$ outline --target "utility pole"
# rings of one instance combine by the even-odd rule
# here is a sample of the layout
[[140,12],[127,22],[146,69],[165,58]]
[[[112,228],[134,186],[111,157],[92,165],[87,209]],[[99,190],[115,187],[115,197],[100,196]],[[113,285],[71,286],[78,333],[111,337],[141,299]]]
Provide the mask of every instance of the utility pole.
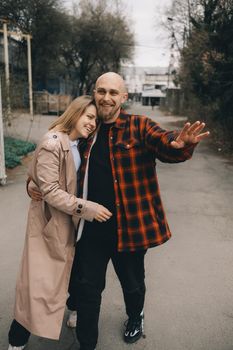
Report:
[[5,185],[6,183],[6,179],[7,177],[5,171],[5,158],[4,145],[3,126],[3,118],[2,107],[2,103],[1,84],[1,77],[0,79],[0,183],[1,185]]
[[1,20],[3,23],[3,30],[0,30],[0,32],[2,32],[4,36],[4,48],[5,70],[6,81],[7,97],[7,116],[10,120],[11,114],[10,93],[10,79],[9,68],[8,39],[8,35],[20,36],[22,38],[26,38],[27,42],[27,50],[28,72],[28,76],[29,98],[29,105],[30,109],[31,121],[33,121],[33,99],[32,78],[32,73],[31,52],[31,41],[32,37],[30,34],[26,34],[17,32],[8,31],[7,28],[7,21],[5,20]]
[[5,69],[5,73],[6,91],[6,103],[7,107],[6,111],[7,115],[7,120],[9,127],[11,124],[11,110],[10,91],[10,81],[9,64],[9,60],[8,41],[7,21],[3,20],[3,29],[4,47],[4,53]]
[[191,19],[190,21],[191,17],[191,7],[190,0],[187,0],[188,4],[188,35],[190,38],[191,32]]
[[31,55],[31,36],[28,34],[26,35],[27,39],[27,44],[28,62],[28,74],[29,92],[29,103],[30,109],[31,121],[33,121],[33,97],[32,80],[32,72]]
[[167,88],[169,89],[170,82],[170,78],[172,70],[173,68],[174,70],[175,60],[175,43],[180,54],[180,48],[177,41],[174,30],[173,25],[173,18],[171,17],[167,17],[167,20],[171,22],[171,26],[172,32],[171,39],[170,56],[169,64],[168,69],[168,73]]

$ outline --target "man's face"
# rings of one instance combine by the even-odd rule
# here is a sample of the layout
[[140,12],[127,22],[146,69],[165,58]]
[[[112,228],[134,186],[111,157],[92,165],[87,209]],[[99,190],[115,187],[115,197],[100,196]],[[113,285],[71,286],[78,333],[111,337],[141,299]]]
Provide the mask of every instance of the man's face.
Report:
[[127,100],[127,94],[125,90],[124,84],[120,78],[116,77],[103,76],[97,81],[95,90],[94,91],[94,96],[97,108],[98,116],[101,119],[106,123],[110,123],[115,121],[118,116],[120,112],[121,104]]

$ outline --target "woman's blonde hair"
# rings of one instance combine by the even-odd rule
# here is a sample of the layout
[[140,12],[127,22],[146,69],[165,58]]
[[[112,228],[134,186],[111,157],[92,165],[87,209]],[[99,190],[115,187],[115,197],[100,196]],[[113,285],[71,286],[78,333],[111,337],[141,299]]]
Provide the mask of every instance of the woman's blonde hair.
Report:
[[54,129],[54,128],[58,131],[70,134],[75,125],[77,121],[83,114],[88,106],[93,105],[95,106],[95,103],[94,98],[88,95],[84,95],[74,99],[63,114],[54,122],[53,122],[49,128],[49,130]]

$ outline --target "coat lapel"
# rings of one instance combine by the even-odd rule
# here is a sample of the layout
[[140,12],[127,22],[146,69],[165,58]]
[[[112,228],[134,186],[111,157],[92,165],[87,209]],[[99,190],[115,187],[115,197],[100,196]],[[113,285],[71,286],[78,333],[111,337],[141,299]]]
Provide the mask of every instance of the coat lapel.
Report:
[[60,133],[60,137],[62,148],[65,153],[65,157],[66,167],[65,165],[66,171],[66,185],[68,193],[76,195],[77,191],[77,176],[76,172],[75,165],[71,149],[68,135],[64,133]]

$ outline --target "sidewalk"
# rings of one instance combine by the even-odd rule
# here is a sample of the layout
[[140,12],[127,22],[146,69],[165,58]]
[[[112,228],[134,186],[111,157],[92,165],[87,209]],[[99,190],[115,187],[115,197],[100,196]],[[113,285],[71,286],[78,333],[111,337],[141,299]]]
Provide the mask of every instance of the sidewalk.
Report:
[[53,121],[57,119],[57,116],[45,115],[34,115],[33,120],[34,121],[31,121],[31,117],[29,114],[25,113],[21,113],[14,116],[12,120],[12,125],[5,130],[5,135],[10,136],[21,139],[31,141],[37,143],[45,133],[48,129],[50,125]]
[[[145,327],[146,337],[133,345],[126,345],[122,339],[123,324],[126,319],[121,288],[110,263],[108,271],[106,289],[103,294],[103,303],[101,311],[99,328],[100,332],[97,350],[233,350],[233,304],[232,299],[233,281],[232,277],[233,249],[233,219],[232,215],[233,209],[232,201],[233,193],[233,165],[225,159],[210,152],[207,142],[197,148],[192,160],[181,164],[162,164],[158,162],[158,173],[162,196],[173,237],[169,242],[148,252],[146,258],[146,278],[147,292],[145,308]],[[9,173],[8,184],[4,187],[0,187],[0,219],[1,225],[0,270],[1,277],[0,294],[0,350],[7,350],[7,333],[12,317],[15,281],[23,245],[27,211],[29,200],[25,193],[25,182],[28,159],[25,160],[23,165]],[[59,343],[33,336],[31,338],[27,350],[78,350],[74,332],[64,325]],[[166,116],[156,108],[152,112],[151,107],[131,106],[135,113],[153,116],[163,127],[172,128],[177,119],[171,116]],[[36,116],[29,140],[37,142],[55,117],[47,116]],[[29,128],[29,116],[20,116],[14,124],[10,135],[25,138]]]

